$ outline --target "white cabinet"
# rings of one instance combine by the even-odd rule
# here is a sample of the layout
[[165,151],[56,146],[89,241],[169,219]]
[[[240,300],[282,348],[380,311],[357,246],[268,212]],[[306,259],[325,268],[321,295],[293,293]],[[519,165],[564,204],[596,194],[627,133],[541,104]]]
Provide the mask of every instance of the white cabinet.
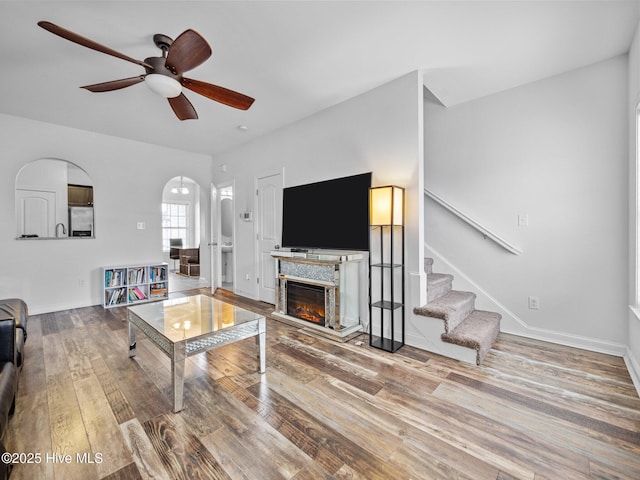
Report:
[[122,266],[103,267],[103,307],[108,308],[145,302],[168,299],[168,266],[165,262],[159,264],[149,264]]

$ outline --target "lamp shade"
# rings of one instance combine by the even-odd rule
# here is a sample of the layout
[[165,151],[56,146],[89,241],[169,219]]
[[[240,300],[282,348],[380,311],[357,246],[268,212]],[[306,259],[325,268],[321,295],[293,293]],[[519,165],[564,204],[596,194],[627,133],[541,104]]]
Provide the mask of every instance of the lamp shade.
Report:
[[173,98],[180,95],[182,91],[182,86],[178,81],[165,75],[159,74],[147,74],[145,77],[145,82],[152,91],[166,98]]
[[384,225],[403,225],[404,220],[403,216],[404,208],[404,189],[397,186],[386,186],[382,187],[375,187],[370,189],[370,224],[375,226]]

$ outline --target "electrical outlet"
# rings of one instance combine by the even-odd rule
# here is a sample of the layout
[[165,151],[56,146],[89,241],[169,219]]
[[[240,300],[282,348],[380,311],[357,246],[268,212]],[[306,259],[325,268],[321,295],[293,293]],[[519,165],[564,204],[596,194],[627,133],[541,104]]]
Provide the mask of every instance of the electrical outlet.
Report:
[[529,298],[528,296],[528,303],[529,309],[537,310],[540,309],[540,301],[539,297],[534,297],[530,296]]
[[137,222],[137,229],[142,230],[144,230],[146,227],[145,222]]
[[524,227],[528,226],[529,223],[528,214],[518,214],[517,221],[517,225],[520,227]]
[[79,279],[78,282],[78,286],[82,288],[83,287],[85,286],[85,281],[83,279]]

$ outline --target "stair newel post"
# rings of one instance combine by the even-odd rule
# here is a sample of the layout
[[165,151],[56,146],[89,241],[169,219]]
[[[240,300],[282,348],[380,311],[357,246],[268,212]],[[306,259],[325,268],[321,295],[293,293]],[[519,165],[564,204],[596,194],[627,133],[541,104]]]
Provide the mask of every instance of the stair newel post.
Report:
[[[371,241],[370,252],[369,272],[370,284],[370,346],[388,351],[394,352],[404,345],[404,305],[405,301],[404,262],[404,189],[396,186],[374,187],[370,191],[370,221],[371,237],[373,241],[375,228],[379,230],[379,244],[375,245]],[[379,280],[380,299],[374,298],[373,282]],[[400,287],[399,292],[396,275],[400,275]],[[380,336],[376,335],[379,326]]]

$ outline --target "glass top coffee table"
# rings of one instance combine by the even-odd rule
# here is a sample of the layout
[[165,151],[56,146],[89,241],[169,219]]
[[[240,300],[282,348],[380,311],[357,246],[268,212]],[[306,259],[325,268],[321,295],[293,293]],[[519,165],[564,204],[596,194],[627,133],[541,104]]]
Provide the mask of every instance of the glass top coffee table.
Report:
[[136,356],[136,329],[142,331],[149,339],[155,345],[171,359],[173,402],[173,411],[177,412],[183,409],[184,375],[186,358],[220,346],[255,336],[258,349],[259,373],[265,372],[265,340],[266,332],[264,316],[243,309],[204,295],[186,297],[138,305],[128,308],[129,349],[129,357]]

